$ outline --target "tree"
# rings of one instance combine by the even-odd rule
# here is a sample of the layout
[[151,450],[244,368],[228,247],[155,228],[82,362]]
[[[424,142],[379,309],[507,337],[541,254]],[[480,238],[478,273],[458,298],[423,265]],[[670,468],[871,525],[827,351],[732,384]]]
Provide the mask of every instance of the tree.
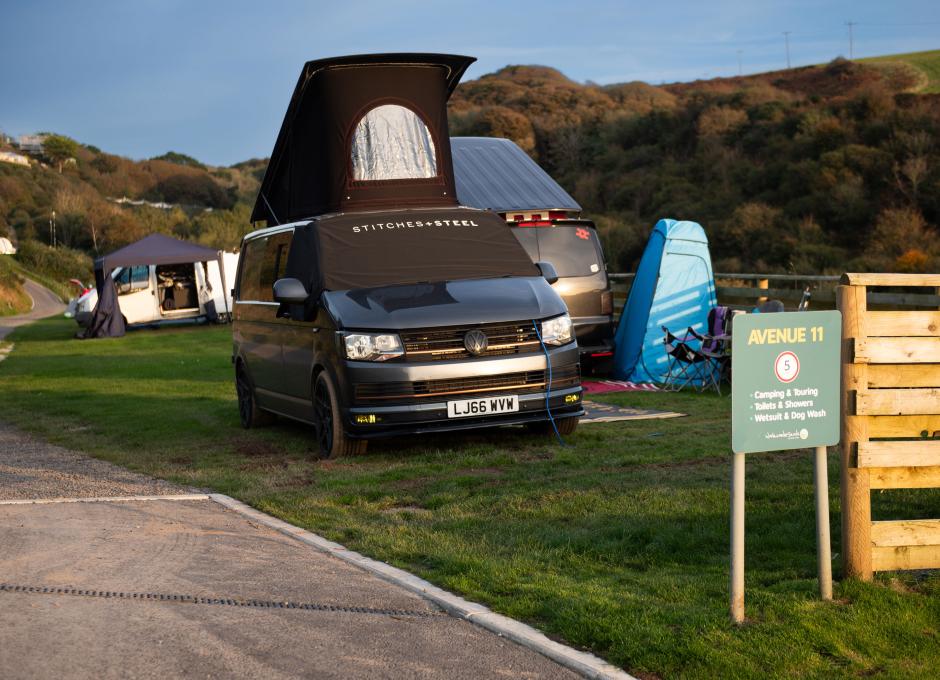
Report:
[[75,156],[78,151],[79,146],[77,142],[70,138],[62,135],[50,134],[43,141],[43,154],[49,161],[58,165],[59,174],[61,174],[63,164],[66,160]]

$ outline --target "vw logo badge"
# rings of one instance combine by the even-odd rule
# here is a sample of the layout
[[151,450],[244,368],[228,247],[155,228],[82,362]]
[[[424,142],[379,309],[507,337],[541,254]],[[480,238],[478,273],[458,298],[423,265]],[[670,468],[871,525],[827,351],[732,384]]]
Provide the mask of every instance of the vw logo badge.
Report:
[[488,339],[485,333],[477,329],[474,329],[467,332],[464,337],[464,345],[469,352],[474,355],[482,355],[487,349],[488,343]]

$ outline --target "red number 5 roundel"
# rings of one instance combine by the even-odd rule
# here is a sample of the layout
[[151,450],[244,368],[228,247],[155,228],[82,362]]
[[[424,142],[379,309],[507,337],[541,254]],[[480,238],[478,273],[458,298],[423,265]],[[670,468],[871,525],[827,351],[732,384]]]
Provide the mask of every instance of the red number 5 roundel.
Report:
[[774,366],[775,375],[780,382],[785,383],[789,383],[796,379],[800,371],[800,363],[798,357],[792,351],[784,351],[777,356]]

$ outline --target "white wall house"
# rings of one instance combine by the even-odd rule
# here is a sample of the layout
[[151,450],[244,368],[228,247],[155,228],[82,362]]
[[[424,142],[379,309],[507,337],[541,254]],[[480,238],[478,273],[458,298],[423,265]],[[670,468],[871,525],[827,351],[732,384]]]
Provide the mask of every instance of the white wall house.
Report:
[[12,152],[6,151],[0,151],[0,162],[4,162],[26,166],[29,167],[29,160],[26,156]]
[[18,140],[18,144],[17,145],[22,152],[33,154],[41,154],[43,151],[43,142],[45,139],[45,135],[21,135]]
[[16,249],[8,238],[4,237],[0,237],[0,255],[13,255],[16,253]]

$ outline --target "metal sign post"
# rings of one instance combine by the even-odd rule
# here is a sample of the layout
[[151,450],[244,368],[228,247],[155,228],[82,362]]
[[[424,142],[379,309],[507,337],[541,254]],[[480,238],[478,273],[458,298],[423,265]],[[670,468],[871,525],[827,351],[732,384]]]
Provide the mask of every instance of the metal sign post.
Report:
[[832,592],[826,447],[839,442],[840,354],[841,314],[835,311],[740,315],[734,319],[732,343],[732,436],[733,466],[731,484],[731,546],[730,611],[733,622],[744,621],[744,508],[745,454],[815,447],[814,476],[819,584],[822,599],[831,599]]

